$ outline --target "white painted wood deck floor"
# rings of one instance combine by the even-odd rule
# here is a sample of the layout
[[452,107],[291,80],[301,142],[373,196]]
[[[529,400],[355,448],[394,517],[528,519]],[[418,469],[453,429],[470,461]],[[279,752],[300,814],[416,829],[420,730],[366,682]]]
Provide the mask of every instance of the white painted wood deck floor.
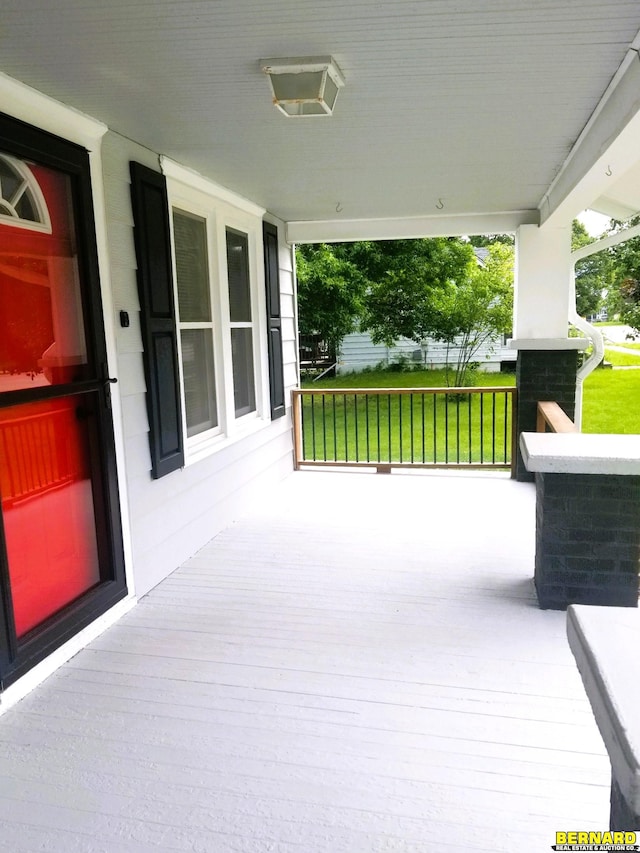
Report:
[[557,830],[607,828],[609,765],[565,639],[565,614],[537,610],[531,587],[534,551],[534,488],[499,475],[376,475],[315,472],[294,473],[281,487],[268,506],[224,531],[112,628],[0,719],[0,849],[9,853],[151,853],[181,851],[196,853],[428,853],[432,851],[503,851],[527,853],[550,850]]

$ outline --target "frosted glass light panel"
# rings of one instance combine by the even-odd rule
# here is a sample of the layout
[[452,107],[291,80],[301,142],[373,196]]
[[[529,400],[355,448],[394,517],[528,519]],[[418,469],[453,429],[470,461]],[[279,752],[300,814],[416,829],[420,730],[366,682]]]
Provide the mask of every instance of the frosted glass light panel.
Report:
[[261,70],[269,76],[273,97],[273,103],[286,117],[322,116],[332,115],[339,91],[344,85],[344,76],[331,56],[319,56],[261,60]]

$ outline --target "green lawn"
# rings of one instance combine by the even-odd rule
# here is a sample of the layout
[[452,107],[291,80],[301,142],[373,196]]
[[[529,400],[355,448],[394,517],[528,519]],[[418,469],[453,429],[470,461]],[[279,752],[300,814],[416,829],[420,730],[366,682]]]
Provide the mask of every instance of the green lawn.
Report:
[[640,433],[640,370],[597,369],[585,380],[583,394],[583,416],[582,431],[594,433]]
[[640,351],[632,351],[625,353],[609,348],[605,348],[605,360],[615,366],[631,366],[640,367]]
[[304,383],[304,387],[316,389],[345,389],[345,393],[319,398],[303,397],[304,451],[306,459],[326,459],[332,461],[412,462],[422,464],[447,463],[464,464],[509,464],[511,448],[511,407],[508,395],[499,391],[501,387],[514,387],[515,375],[494,374],[489,384],[496,387],[496,393],[488,395],[470,394],[423,394],[418,390],[410,395],[349,394],[347,389],[413,388],[446,388],[445,371],[419,371],[405,372],[371,371]]
[[[306,459],[327,459],[331,461],[414,462],[431,464],[444,462],[484,464],[494,462],[508,463],[510,459],[510,408],[505,394],[499,392],[480,403],[480,395],[432,395],[415,392],[412,396],[376,395],[356,396],[346,393],[347,389],[416,388],[446,388],[444,371],[419,371],[405,372],[369,371],[304,383],[302,387],[317,389],[345,389],[343,394],[322,398],[303,397],[304,449]],[[583,396],[583,432],[640,433],[640,370],[598,369],[585,381]],[[515,386],[515,374],[481,373],[476,375],[476,385],[500,388]]]
[[[424,370],[401,372],[382,370],[372,370],[356,373],[341,374],[334,378],[327,378],[314,382],[303,381],[303,387],[308,388],[426,388],[446,387],[446,375],[444,370]],[[478,386],[515,386],[515,373],[475,373],[476,380],[474,384]]]

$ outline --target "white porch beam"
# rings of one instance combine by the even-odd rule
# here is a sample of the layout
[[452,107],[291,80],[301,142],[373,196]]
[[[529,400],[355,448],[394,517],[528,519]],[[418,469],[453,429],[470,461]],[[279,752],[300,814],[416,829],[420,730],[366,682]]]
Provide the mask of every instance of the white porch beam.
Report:
[[409,239],[426,237],[513,233],[523,224],[538,225],[539,210],[525,210],[523,211],[382,219],[339,219],[320,221],[291,221],[287,223],[286,240],[290,244],[343,242],[365,240]]
[[[542,229],[534,225],[522,225],[516,233],[516,248],[513,337],[517,348],[519,341],[526,341],[529,348],[544,349],[543,345],[535,347],[532,342],[547,340],[568,340],[569,287],[571,268],[571,230],[569,226],[559,228],[549,227]],[[555,349],[562,348],[554,344]]]
[[571,221],[580,211],[589,207],[639,161],[640,153],[640,33],[630,47],[623,61],[571,151],[562,168],[539,205],[541,226],[553,227]]

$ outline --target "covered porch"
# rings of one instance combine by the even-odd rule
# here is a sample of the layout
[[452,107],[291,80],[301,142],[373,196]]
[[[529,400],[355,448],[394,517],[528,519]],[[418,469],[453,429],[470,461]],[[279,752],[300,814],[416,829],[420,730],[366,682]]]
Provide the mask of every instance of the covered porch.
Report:
[[357,853],[448,851],[533,851],[549,849],[559,829],[603,830],[608,826],[609,764],[565,636],[565,613],[539,610],[533,591],[535,487],[509,478],[508,473],[397,473],[381,478],[362,472],[299,472],[290,475],[267,502],[223,531],[139,602],[136,607],[0,719],[0,813],[3,849],[16,853],[147,853],[151,851]]

